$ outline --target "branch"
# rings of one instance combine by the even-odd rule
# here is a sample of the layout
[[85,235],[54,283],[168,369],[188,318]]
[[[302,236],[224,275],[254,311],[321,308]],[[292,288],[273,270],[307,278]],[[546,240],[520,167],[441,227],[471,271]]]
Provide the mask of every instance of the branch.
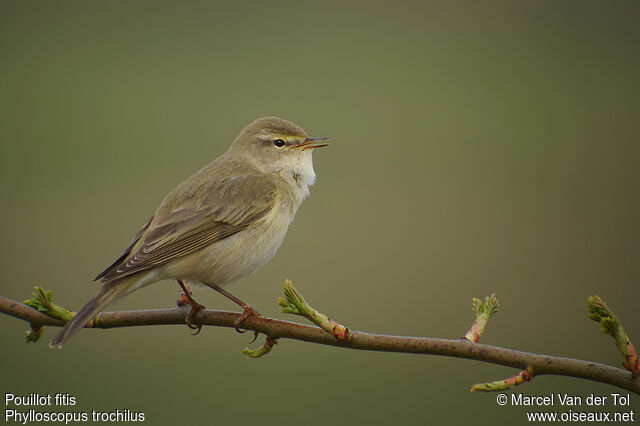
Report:
[[[254,357],[259,356],[271,349],[277,339],[285,338],[332,346],[362,350],[438,355],[476,360],[525,370],[538,376],[547,374],[576,377],[608,384],[640,394],[640,379],[633,377],[625,370],[594,362],[525,352],[483,344],[474,343],[464,339],[457,340],[381,335],[349,330],[348,334],[349,338],[343,341],[319,328],[271,318],[251,316],[243,322],[242,328],[267,335],[268,341],[264,347],[254,352]],[[158,325],[184,325],[188,309],[180,308],[136,311],[104,312],[88,324],[88,328],[100,328],[104,329],[122,327]],[[29,323],[33,330],[40,330],[44,326],[63,326],[65,321],[48,316],[24,304],[0,296],[0,312],[23,320]],[[197,312],[193,318],[194,322],[204,325],[235,328],[235,321],[240,317],[240,313],[204,309]]]

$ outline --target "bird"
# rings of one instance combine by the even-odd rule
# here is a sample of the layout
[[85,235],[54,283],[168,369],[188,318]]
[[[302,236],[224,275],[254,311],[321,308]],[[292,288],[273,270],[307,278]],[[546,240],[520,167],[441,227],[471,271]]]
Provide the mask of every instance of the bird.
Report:
[[276,117],[263,117],[257,119],[242,130],[225,153],[208,164],[178,185],[166,195],[152,216],[136,234],[122,255],[95,278],[101,282],[98,294],[87,302],[51,342],[50,346],[60,348],[111,303],[137,290],[162,280],[176,280],[182,290],[181,299],[192,307],[184,320],[189,327],[199,330],[201,326],[194,326],[191,321],[197,311],[204,308],[191,295],[190,286],[210,287],[244,308],[235,325],[238,332],[243,321],[250,316],[261,315],[256,309],[232,295],[223,287],[256,271],[272,259],[278,250],[297,211],[316,179],[312,158],[312,150],[328,145],[329,138],[310,138],[301,127],[290,121]]

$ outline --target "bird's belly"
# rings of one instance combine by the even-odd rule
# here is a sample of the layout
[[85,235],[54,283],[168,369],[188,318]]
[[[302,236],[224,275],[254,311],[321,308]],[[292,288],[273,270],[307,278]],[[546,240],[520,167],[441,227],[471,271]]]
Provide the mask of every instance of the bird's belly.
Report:
[[279,223],[267,220],[242,231],[188,256],[181,262],[176,262],[167,266],[167,271],[170,276],[187,281],[192,284],[203,284],[210,283],[222,286],[255,272],[273,258],[282,243],[286,233],[289,223]]

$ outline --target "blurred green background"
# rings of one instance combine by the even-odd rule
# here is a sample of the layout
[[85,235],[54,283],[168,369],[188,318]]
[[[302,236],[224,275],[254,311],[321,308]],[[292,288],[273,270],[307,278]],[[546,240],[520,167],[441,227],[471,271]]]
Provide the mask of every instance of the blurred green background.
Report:
[[[497,293],[503,306],[482,338],[484,343],[621,365],[615,347],[586,316],[586,297],[599,293],[618,314],[630,335],[640,343],[638,267],[640,154],[638,143],[640,84],[638,2],[256,2],[154,2],[4,1],[0,5],[0,74],[1,295],[23,301],[36,283],[52,290],[56,302],[76,310],[96,292],[95,274],[114,261],[170,188],[225,150],[240,130],[258,116],[275,115],[297,122],[312,135],[332,137],[332,147],[314,153],[318,182],[299,212],[277,257],[258,273],[231,286],[230,290],[268,315],[284,318],[275,302],[289,277],[315,307],[353,328],[380,333],[459,338],[472,323],[471,298]],[[195,338],[182,326],[83,331],[60,352],[46,347],[56,330],[47,330],[41,343],[24,345],[25,323],[1,316],[0,392],[67,392],[78,397],[77,410],[144,410],[148,424],[352,424],[468,424],[525,423],[523,407],[498,407],[492,394],[469,394],[471,384],[512,376],[513,369],[460,359],[351,351],[285,340],[266,358],[248,361],[240,352],[249,336],[210,326]],[[532,396],[556,392],[609,394],[616,388],[576,379],[544,376],[516,390]],[[115,310],[173,306],[180,291],[174,282],[150,286],[115,305]],[[210,308],[236,309],[213,291],[200,290],[196,298]],[[637,419],[640,398],[631,396]]]

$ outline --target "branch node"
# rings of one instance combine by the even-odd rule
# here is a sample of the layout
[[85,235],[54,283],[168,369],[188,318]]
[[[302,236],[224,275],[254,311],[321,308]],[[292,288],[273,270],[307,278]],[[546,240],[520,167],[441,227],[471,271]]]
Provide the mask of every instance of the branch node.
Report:
[[26,343],[35,342],[39,341],[43,334],[44,330],[44,326],[40,325],[38,325],[30,324],[30,330],[25,331],[26,337]]
[[615,315],[602,299],[599,296],[595,295],[588,298],[588,302],[587,306],[590,313],[588,318],[600,323],[600,328],[603,333],[609,335],[613,338],[618,349],[622,355],[624,360],[622,364],[624,368],[631,372],[633,378],[640,378],[640,360],[638,352]]
[[494,314],[499,310],[500,304],[494,292],[491,296],[485,297],[484,304],[480,299],[474,298],[472,301],[473,305],[472,309],[476,314],[476,320],[463,338],[474,343],[477,343],[485,329],[490,318]]
[[102,314],[101,312],[100,314],[99,314],[91,320],[87,322],[88,323],[84,326],[87,328],[99,328],[100,326],[100,322]]
[[481,391],[482,392],[503,391],[529,381],[534,377],[533,367],[529,366],[527,368],[516,375],[512,377],[502,380],[492,382],[488,383],[481,383],[473,385],[470,391],[473,392]]
[[285,298],[278,298],[278,305],[282,307],[282,312],[302,316],[308,319],[333,336],[339,341],[345,343],[350,341],[352,336],[351,332],[347,327],[336,322],[324,314],[314,309],[308,304],[300,293],[292,284],[290,280],[286,280],[284,284],[284,292]]
[[277,339],[273,339],[267,336],[266,340],[263,346],[255,350],[252,350],[246,347],[241,352],[246,355],[250,358],[258,358],[267,354],[268,354],[277,343]]
[[53,318],[59,319],[67,322],[75,316],[75,313],[52,303],[52,291],[45,291],[42,287],[34,286],[35,292],[32,293],[33,298],[23,301],[23,303]]

